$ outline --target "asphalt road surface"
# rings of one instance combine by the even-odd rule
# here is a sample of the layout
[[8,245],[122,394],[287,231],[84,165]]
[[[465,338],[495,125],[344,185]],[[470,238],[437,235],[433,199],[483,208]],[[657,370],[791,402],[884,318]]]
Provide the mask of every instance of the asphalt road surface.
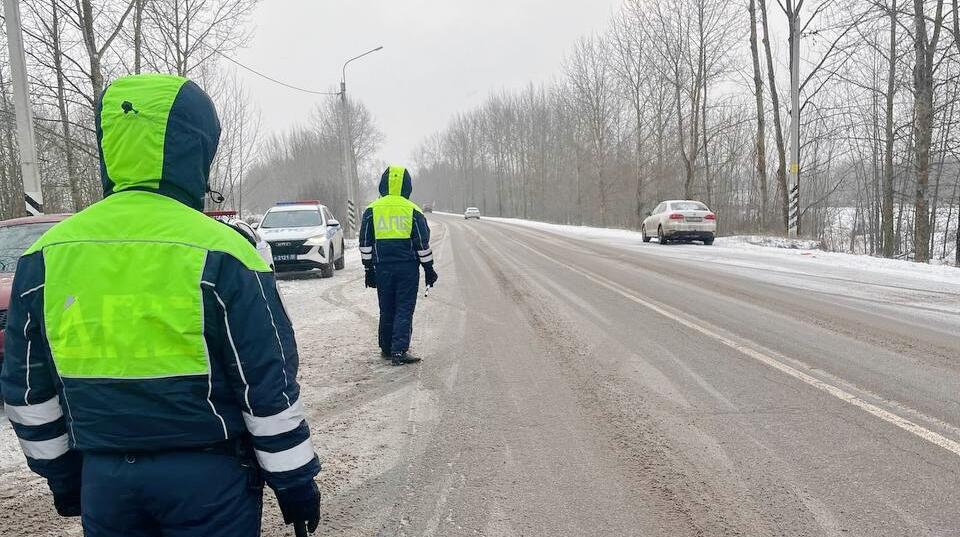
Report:
[[[498,222],[431,215],[440,283],[418,306],[413,343],[423,363],[394,369],[377,356],[375,293],[364,289],[356,255],[334,279],[283,282],[282,289],[300,341],[303,395],[324,469],[320,479],[324,496],[321,535],[422,536],[867,536],[960,535],[960,285],[859,278],[855,270],[821,273],[751,264],[698,245],[616,244]],[[0,476],[0,528],[35,528],[51,514],[42,492],[17,496],[13,480],[30,479],[18,469]],[[264,536],[292,535],[269,504]],[[49,524],[43,535],[77,534]]]
[[[400,454],[390,468],[348,490],[335,491],[326,506],[332,533],[383,535],[595,536],[778,535],[960,535],[960,376],[959,287],[931,291],[914,282],[867,284],[830,274],[778,274],[699,262],[704,246],[621,247],[485,220],[476,223],[434,214],[440,285],[419,307],[416,337],[423,364],[392,376],[394,390],[409,389],[398,402],[405,425],[403,440],[389,449]],[[877,293],[861,292],[870,285],[884,287]]]

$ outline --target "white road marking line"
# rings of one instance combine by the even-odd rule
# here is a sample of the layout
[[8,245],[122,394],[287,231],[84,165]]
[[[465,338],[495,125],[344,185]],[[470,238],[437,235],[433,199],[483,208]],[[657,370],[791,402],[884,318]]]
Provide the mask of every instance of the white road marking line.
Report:
[[676,314],[670,311],[663,306],[650,300],[638,297],[623,286],[589,271],[563,263],[524,244],[511,238],[510,240],[529,251],[588,279],[638,304],[682,325],[718,341],[724,345],[807,384],[861,409],[880,419],[915,435],[960,457],[960,443],[928,429],[833,385],[820,380],[755,349],[737,342],[719,333]]

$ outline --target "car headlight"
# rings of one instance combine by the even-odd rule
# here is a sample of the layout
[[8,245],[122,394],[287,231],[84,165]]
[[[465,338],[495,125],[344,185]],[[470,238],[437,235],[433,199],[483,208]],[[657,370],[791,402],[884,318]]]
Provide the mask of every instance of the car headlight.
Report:
[[318,235],[308,239],[305,243],[305,245],[313,247],[314,246],[322,246],[326,244],[326,235]]

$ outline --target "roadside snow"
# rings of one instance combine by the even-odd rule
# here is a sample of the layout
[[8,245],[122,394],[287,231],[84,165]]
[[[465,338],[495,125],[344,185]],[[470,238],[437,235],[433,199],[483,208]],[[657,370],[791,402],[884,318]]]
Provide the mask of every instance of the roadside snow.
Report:
[[651,254],[740,263],[761,268],[766,264],[781,270],[786,266],[799,269],[804,268],[822,271],[850,269],[862,272],[897,276],[914,280],[923,280],[960,285],[960,270],[954,267],[942,265],[919,264],[903,260],[879,258],[863,255],[826,252],[816,250],[816,241],[796,240],[773,237],[745,236],[719,237],[711,248],[699,244],[659,246],[656,242],[643,243],[639,232],[621,229],[551,224],[519,219],[488,217],[485,219],[586,239],[616,244],[621,246],[649,248]]
[[794,239],[779,237],[756,235],[743,235],[739,236],[720,237],[716,240],[723,245],[728,245],[732,246],[738,243],[742,243],[746,245],[799,250],[819,250],[821,245],[818,241],[805,239]]

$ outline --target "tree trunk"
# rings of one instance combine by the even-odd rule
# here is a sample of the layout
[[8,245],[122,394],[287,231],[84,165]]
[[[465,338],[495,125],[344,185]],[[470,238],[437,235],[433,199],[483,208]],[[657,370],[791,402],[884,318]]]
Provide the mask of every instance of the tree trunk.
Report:
[[933,36],[928,41],[927,24],[924,8],[925,0],[914,0],[915,45],[916,59],[914,69],[915,117],[914,121],[916,185],[914,225],[915,262],[927,263],[930,258],[929,246],[930,236],[927,190],[929,182],[929,166],[933,124],[933,62],[942,21],[943,0],[937,0],[937,13],[933,23]]
[[61,123],[67,180],[69,184],[74,212],[80,211],[83,207],[83,202],[80,190],[79,179],[76,173],[77,169],[72,144],[71,127],[65,89],[65,78],[62,63],[62,52],[60,38],[60,25],[59,0],[51,0],[51,49],[57,85],[57,102]]
[[896,44],[897,22],[897,0],[893,0],[889,11],[890,23],[890,32],[887,87],[885,107],[885,146],[883,180],[882,215],[882,255],[887,258],[892,258],[895,252],[894,221],[893,153],[894,145],[894,101],[896,89]]
[[674,83],[674,88],[677,116],[677,123],[678,127],[677,134],[679,141],[678,145],[684,166],[685,175],[684,184],[684,197],[689,199],[692,182],[692,168],[686,147],[685,134],[685,127],[683,118],[681,94],[679,78],[679,68],[675,72],[677,80]]
[[775,80],[774,64],[769,39],[769,26],[766,0],[759,1],[761,11],[764,34],[763,41],[766,59],[773,112],[775,141],[777,149],[778,165],[776,177],[781,196],[783,230],[787,230],[789,226],[789,188],[787,184],[784,141],[780,115],[779,97]]
[[94,27],[94,16],[92,6],[90,0],[79,0],[80,4],[80,10],[81,30],[89,61],[90,68],[89,77],[91,85],[92,95],[92,102],[96,103],[103,91],[104,82],[100,60],[100,53],[96,41],[96,35]]
[[763,84],[759,58],[756,9],[756,0],[750,0],[748,6],[750,21],[750,44],[752,57],[757,118],[756,149],[756,171],[759,183],[761,201],[759,225],[761,231],[766,231],[768,212],[768,186],[765,139],[765,114],[763,98]]
[[[22,216],[26,215],[25,206],[23,202],[24,198],[23,182],[18,153],[15,145],[13,128],[9,127],[4,129],[4,142],[8,158],[7,165],[9,166],[7,176],[9,181],[9,185],[6,198],[5,217],[9,218]],[[7,99],[7,92],[3,91],[0,95],[0,103],[4,117],[9,118],[13,117],[13,112]],[[0,69],[0,89],[5,89],[7,85],[2,69]]]
[[707,121],[707,77],[703,78],[703,94],[701,102],[702,112],[702,137],[704,160],[704,177],[707,201],[707,205],[713,207],[713,195],[712,180],[710,164],[708,144]]
[[144,0],[135,0],[134,15],[134,74],[141,74],[142,52],[142,27]]
[[639,95],[635,93],[634,106],[636,125],[635,150],[636,164],[635,211],[635,215],[637,219],[636,227],[638,230],[644,220],[643,209],[644,196],[643,179],[643,164],[644,158],[643,154],[642,125],[642,109]]

